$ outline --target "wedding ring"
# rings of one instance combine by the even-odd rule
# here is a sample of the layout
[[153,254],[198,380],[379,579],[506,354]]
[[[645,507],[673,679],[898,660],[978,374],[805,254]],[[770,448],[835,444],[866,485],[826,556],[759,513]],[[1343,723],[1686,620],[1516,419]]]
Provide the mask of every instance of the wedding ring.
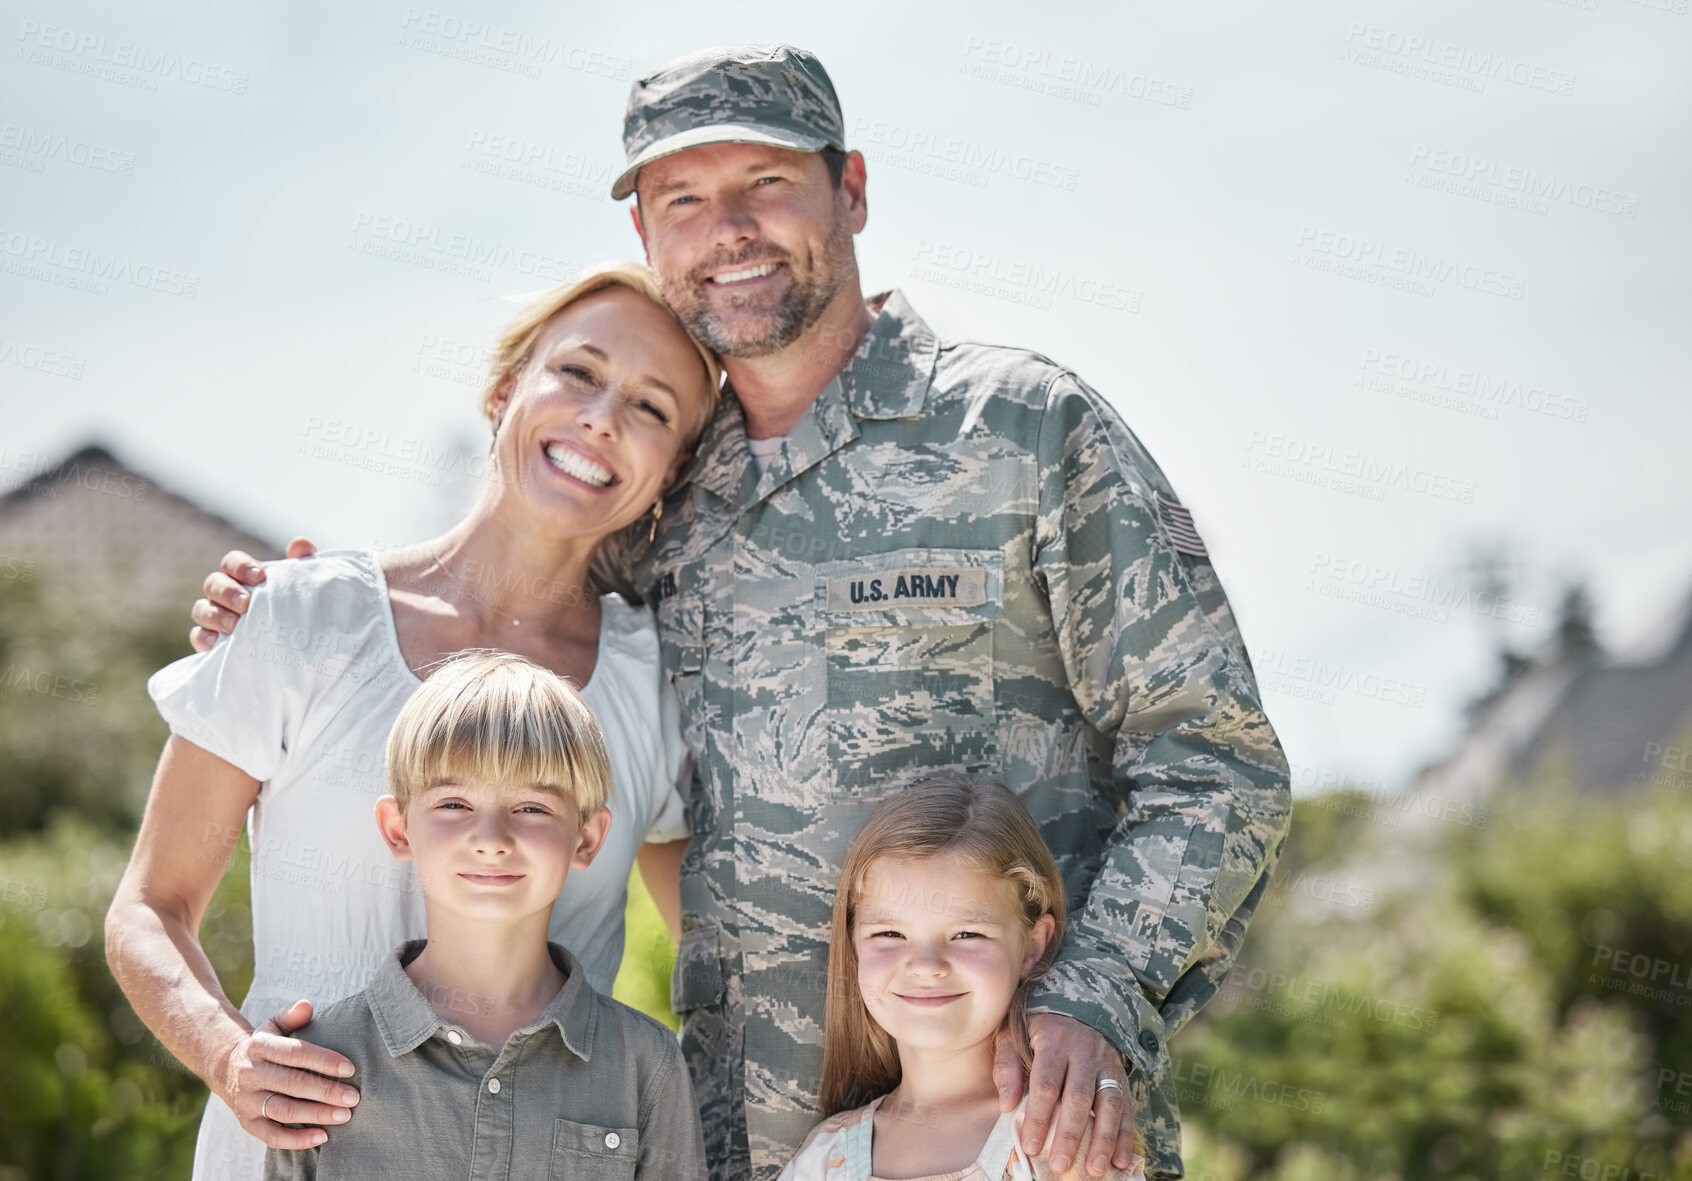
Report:
[[267,1094],[261,1105],[261,1119],[268,1119],[267,1112],[267,1106],[270,1099],[275,1097],[275,1092],[267,1093]]
[[1123,1091],[1123,1084],[1116,1079],[1107,1077],[1100,1080],[1096,1088],[1096,1093],[1109,1089],[1115,1090],[1119,1093]]

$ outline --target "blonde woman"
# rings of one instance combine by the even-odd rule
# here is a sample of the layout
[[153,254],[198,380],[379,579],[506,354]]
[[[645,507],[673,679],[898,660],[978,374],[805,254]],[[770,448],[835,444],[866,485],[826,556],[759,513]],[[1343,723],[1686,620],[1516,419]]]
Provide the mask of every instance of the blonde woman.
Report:
[[[195,1180],[259,1177],[266,1147],[308,1148],[353,1115],[359,1081],[345,1057],[287,1036],[320,1007],[361,990],[395,945],[423,936],[422,895],[412,871],[388,855],[372,813],[386,786],[382,754],[392,720],[435,665],[467,649],[512,651],[579,684],[605,735],[613,767],[612,830],[592,865],[568,876],[549,936],[577,953],[591,984],[607,993],[621,957],[625,885],[637,853],[672,928],[678,924],[675,881],[687,831],[682,798],[686,758],[650,612],[608,592],[591,571],[604,542],[661,506],[715,408],[721,372],[667,310],[649,271],[615,263],[548,294],[513,324],[500,343],[482,408],[493,426],[493,477],[466,517],[437,538],[397,551],[329,551],[308,562],[277,563],[251,595],[246,621],[214,649],[161,669],[148,688],[171,727],[133,854],[106,921],[108,962],[139,1017],[211,1090],[196,1151]],[[227,997],[197,940],[197,926],[244,824],[250,834],[255,967],[252,988],[238,1007]],[[436,998],[472,1012],[496,998]]]

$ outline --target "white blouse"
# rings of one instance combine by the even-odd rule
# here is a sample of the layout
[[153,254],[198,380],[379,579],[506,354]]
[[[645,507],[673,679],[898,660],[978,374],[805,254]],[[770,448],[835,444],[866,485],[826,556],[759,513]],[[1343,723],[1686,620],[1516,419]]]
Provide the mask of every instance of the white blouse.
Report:
[[[255,1026],[295,999],[306,998],[319,1008],[365,988],[379,964],[403,942],[426,937],[422,898],[411,863],[394,860],[377,830],[373,804],[388,789],[384,766],[387,735],[401,707],[421,683],[402,657],[382,565],[373,551],[326,551],[313,559],[269,564],[241,623],[209,652],[175,662],[153,675],[147,688],[172,731],[262,782],[249,816],[255,977],[240,1010]],[[625,889],[640,844],[688,836],[682,788],[690,771],[673,692],[661,669],[656,628],[650,612],[609,594],[603,600],[598,662],[582,693],[604,734],[613,774],[611,832],[591,867],[571,870],[553,912],[549,938],[576,954],[594,987],[608,996],[623,953]],[[265,1146],[240,1129],[228,1107],[212,1095],[201,1128],[194,1179],[260,1176]],[[222,857],[240,836],[234,831],[201,833],[206,856]]]

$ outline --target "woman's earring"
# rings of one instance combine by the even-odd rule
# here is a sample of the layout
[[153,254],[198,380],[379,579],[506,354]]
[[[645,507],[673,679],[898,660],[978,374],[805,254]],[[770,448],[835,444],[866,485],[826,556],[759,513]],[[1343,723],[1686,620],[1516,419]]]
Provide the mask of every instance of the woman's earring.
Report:
[[652,519],[649,531],[649,544],[655,539],[656,531],[660,519],[662,514],[662,500],[654,502],[652,513]]

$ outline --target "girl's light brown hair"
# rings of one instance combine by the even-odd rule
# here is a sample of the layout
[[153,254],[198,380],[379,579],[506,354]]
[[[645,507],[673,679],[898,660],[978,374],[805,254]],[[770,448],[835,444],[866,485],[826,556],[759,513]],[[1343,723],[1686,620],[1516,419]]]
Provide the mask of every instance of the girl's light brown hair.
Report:
[[[636,263],[618,260],[587,267],[575,279],[546,291],[507,325],[494,349],[488,381],[482,396],[482,413],[498,428],[501,392],[509,387],[532,355],[534,345],[544,328],[556,315],[581,299],[614,287],[622,287],[640,294],[673,317],[662,295],[658,279],[649,268]],[[703,410],[684,441],[684,449],[692,450],[714,413],[720,396],[721,366],[714,352],[689,337],[703,364],[706,383]]]
[[1014,993],[1007,1019],[1026,1067],[1031,1060],[1024,1013],[1031,988],[1053,963],[1063,936],[1066,912],[1063,884],[1053,858],[1025,806],[1002,784],[954,773],[927,777],[881,803],[870,813],[848,850],[834,902],[824,1024],[824,1050],[820,1104],[825,1115],[857,1107],[895,1089],[902,1075],[894,1039],[873,1022],[862,999],[852,927],[868,867],[877,858],[921,859],[949,853],[960,855],[989,875],[1009,880],[1018,887],[1025,930],[1031,929],[1041,915],[1052,914],[1056,925],[1041,957]]
[[572,803],[583,818],[604,806],[613,778],[599,726],[579,692],[569,681],[521,657],[503,652],[471,651],[450,659],[433,672],[402,708],[390,732],[385,754],[390,788],[402,809],[433,785],[452,779],[547,788]]

